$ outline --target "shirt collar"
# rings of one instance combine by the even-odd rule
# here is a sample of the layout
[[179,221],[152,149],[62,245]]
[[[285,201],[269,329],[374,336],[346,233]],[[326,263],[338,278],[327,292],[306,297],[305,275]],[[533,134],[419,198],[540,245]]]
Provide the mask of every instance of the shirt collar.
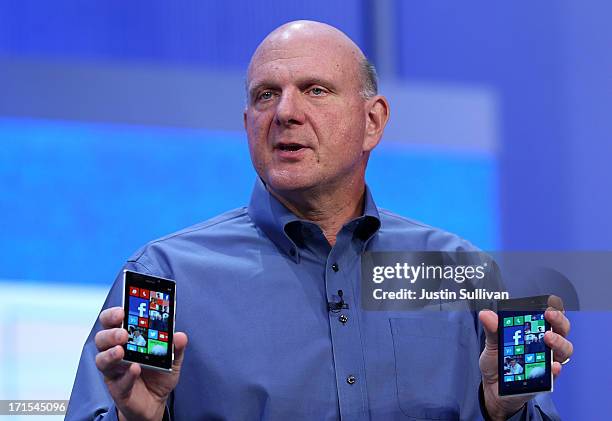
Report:
[[[292,237],[297,231],[294,226],[309,222],[300,219],[269,193],[262,179],[257,177],[248,208],[248,214],[254,222],[275,244],[295,261],[299,263],[299,249]],[[347,223],[344,227],[365,243],[377,232],[380,227],[379,213],[371,194],[369,187],[366,184],[364,210],[363,215]]]

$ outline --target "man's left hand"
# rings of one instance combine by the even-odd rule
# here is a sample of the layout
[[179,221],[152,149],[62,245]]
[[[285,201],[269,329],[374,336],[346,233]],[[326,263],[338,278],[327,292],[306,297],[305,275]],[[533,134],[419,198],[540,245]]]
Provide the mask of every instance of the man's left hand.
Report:
[[[526,402],[536,395],[514,396],[500,397],[498,393],[498,342],[497,338],[498,322],[498,317],[496,313],[490,310],[484,310],[479,313],[479,318],[484,328],[486,336],[485,347],[480,357],[480,367],[486,408],[488,413],[493,420],[505,420],[521,409]],[[573,345],[567,338],[570,328],[570,323],[564,313],[562,301],[557,297],[549,301],[549,306],[545,313],[545,318],[551,325],[553,331],[546,331],[544,338],[545,344],[553,350],[553,364],[552,368],[553,380],[559,375],[562,369],[562,362],[567,361],[573,353]]]

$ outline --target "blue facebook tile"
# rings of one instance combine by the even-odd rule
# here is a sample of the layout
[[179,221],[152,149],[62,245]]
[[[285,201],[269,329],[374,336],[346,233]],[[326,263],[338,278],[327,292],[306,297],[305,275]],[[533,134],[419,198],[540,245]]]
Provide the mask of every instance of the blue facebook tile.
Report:
[[524,344],[524,334],[522,326],[515,326],[517,327],[504,328],[504,346],[512,346]]
[[138,317],[148,317],[148,310],[149,304],[148,306],[149,300],[143,299],[137,297],[129,296],[129,314]]

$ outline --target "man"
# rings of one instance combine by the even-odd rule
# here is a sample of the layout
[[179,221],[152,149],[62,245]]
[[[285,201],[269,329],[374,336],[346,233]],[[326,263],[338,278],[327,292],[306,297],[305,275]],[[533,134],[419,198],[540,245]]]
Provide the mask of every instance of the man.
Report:
[[509,374],[513,374],[514,375],[523,373],[523,367],[519,364],[517,362],[516,358],[511,358],[509,362]]
[[[248,208],[240,208],[146,245],[127,261],[126,268],[174,279],[177,283],[177,331],[175,338],[175,358],[172,375],[120,364],[127,335],[121,327],[123,314],[120,308],[121,280],[117,278],[83,352],[66,419],[218,419],[239,420],[274,419],[309,420],[480,419],[486,411],[491,419],[544,419],[541,412],[556,418],[549,397],[500,399],[497,395],[497,316],[488,310],[477,316],[468,312],[414,314],[361,311],[359,302],[360,255],[367,250],[470,250],[474,247],[457,237],[377,208],[363,178],[369,155],[380,140],[390,112],[386,99],[378,95],[375,75],[359,48],[339,30],[319,22],[297,21],[282,26],[267,36],[254,53],[247,72],[247,103],[244,118],[252,161],[259,176]],[[555,376],[573,350],[566,337],[570,325],[562,312],[548,311],[546,315],[558,333],[547,333],[547,343],[555,350]],[[347,307],[329,312],[327,304],[341,299]]]
[[129,342],[141,347],[146,346],[146,341],[141,332],[140,329],[136,329],[133,334],[133,339]]

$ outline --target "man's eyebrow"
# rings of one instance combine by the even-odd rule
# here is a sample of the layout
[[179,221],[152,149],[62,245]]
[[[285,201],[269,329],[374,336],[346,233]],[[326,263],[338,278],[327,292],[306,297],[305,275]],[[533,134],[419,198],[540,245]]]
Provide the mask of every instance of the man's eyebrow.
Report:
[[309,86],[316,85],[320,85],[329,89],[334,90],[335,86],[333,82],[327,79],[318,77],[308,77],[298,80],[297,85],[302,88],[305,88]]

